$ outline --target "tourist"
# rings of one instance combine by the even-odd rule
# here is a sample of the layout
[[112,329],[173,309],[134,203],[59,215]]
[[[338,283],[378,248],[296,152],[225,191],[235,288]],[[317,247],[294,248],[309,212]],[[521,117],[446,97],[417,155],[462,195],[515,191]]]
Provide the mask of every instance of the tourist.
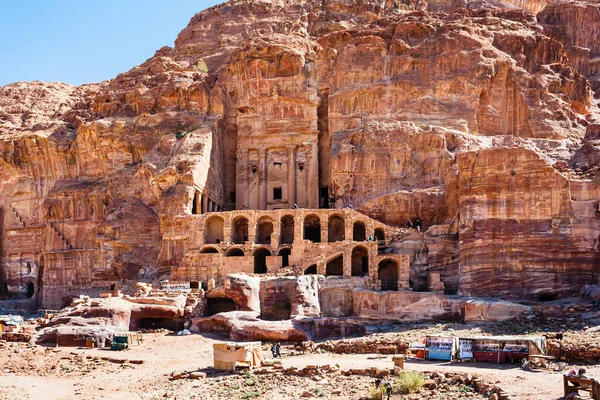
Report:
[[409,218],[407,222],[407,227],[410,231],[413,227],[413,224],[410,218]]
[[421,231],[422,224],[421,221],[419,217],[418,216],[415,222],[415,227],[417,228],[418,232],[422,232]]
[[281,353],[281,347],[279,342],[277,342],[275,346],[275,357],[277,357],[282,358]]
[[383,386],[384,388],[384,394],[387,394],[387,399],[389,400],[393,389],[393,387],[390,381],[386,381]]
[[273,344],[271,347],[272,358],[276,358],[276,344]]

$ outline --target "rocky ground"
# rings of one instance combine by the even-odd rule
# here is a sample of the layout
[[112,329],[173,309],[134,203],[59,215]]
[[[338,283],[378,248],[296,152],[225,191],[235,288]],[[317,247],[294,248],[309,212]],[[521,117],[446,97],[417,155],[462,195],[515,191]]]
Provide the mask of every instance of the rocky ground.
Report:
[[[375,377],[395,381],[392,355],[373,354],[379,345],[390,344],[401,345],[420,339],[429,334],[443,333],[459,335],[504,334],[526,330],[531,333],[544,332],[550,337],[556,337],[556,330],[542,324],[542,317],[533,313],[516,322],[492,324],[419,324],[386,326],[387,330],[359,338],[350,338],[316,343],[313,352],[302,353],[289,344],[282,347],[282,362],[248,371],[244,369],[232,373],[215,371],[212,367],[212,345],[221,338],[204,335],[178,336],[161,332],[144,334],[144,343],[127,351],[113,352],[109,350],[61,347],[46,347],[23,343],[0,342],[0,399],[164,399],[240,399],[249,398],[294,399],[315,397],[327,399],[358,399],[367,397]],[[447,363],[407,360],[405,369],[422,374],[426,384],[418,392],[407,395],[393,394],[391,399],[529,399],[538,400],[559,399],[562,395],[562,372],[583,365],[585,361],[571,363],[556,361],[547,368],[525,369],[515,365],[500,365],[481,363]],[[581,328],[582,321],[574,321],[562,329],[564,347],[571,346],[593,348],[600,336],[594,329]],[[600,376],[600,366],[587,365],[590,377]],[[264,344],[262,357],[269,358],[269,344]],[[588,364],[596,361],[588,358]]]

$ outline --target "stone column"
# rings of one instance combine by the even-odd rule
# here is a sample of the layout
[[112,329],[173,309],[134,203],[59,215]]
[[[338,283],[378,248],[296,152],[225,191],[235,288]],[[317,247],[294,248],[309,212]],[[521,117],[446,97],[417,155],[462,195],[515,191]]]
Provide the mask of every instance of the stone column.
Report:
[[288,205],[290,209],[296,202],[296,150],[295,146],[291,147],[288,147]]
[[294,223],[294,243],[299,243],[303,240],[304,234],[304,218],[303,213],[298,210],[297,209],[294,218],[295,222]]
[[259,209],[263,210],[267,210],[267,170],[266,172],[267,165],[266,160],[267,150],[259,152],[259,172],[258,170],[259,176]]
[[328,231],[328,225],[329,221],[328,218],[328,214],[324,214],[325,219],[324,217],[323,219],[323,213],[320,213],[319,218],[320,218],[321,232],[321,243],[328,243],[329,238]]
[[351,248],[350,246],[345,249],[343,257],[343,276],[346,277],[350,277],[352,274],[352,246]]
[[317,274],[321,275],[325,275],[326,273],[326,262],[325,260],[321,260],[317,262]]

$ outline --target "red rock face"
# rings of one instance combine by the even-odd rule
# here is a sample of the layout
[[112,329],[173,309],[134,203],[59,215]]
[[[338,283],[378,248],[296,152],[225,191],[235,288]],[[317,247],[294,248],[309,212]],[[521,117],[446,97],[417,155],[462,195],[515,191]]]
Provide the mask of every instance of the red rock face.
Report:
[[191,231],[180,237],[163,237],[194,214],[233,209],[317,208],[327,205],[350,206],[385,223],[402,226],[419,216],[428,234],[387,239],[390,250],[410,254],[412,287],[423,290],[429,273],[439,273],[448,293],[536,298],[542,295],[561,297],[578,291],[582,285],[597,283],[600,191],[596,177],[599,169],[598,118],[599,13],[597,3],[499,0],[482,7],[463,1],[333,1],[307,3],[298,0],[286,3],[231,1],[196,14],[171,48],[163,48],[145,62],[109,81],[77,87],[56,83],[17,83],[0,88],[0,296],[15,299],[31,297],[47,308],[59,308],[73,296],[118,287],[124,279],[161,280],[200,244],[205,232]]

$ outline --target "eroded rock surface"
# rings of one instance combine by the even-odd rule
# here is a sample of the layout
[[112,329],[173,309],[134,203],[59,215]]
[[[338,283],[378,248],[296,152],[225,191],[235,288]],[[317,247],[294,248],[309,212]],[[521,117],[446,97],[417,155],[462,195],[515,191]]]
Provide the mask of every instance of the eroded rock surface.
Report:
[[[300,244],[286,241],[285,232],[307,221],[272,221],[270,231],[254,227],[218,233],[218,223],[167,238],[166,233],[190,227],[195,214],[228,210],[339,207],[349,206],[385,223],[404,227],[418,217],[426,234],[384,237],[385,251],[410,255],[410,287],[425,290],[427,277],[439,273],[446,294],[489,295],[507,298],[559,298],[578,292],[581,286],[598,283],[600,220],[598,105],[600,53],[598,3],[589,1],[500,0],[488,1],[360,1],[286,2],[233,0],[196,14],[171,47],[163,48],[143,63],[107,82],[77,87],[59,83],[21,82],[0,88],[0,206],[1,214],[0,297],[14,299],[34,298],[43,308],[61,308],[80,294],[119,289],[128,280],[159,280],[182,268],[204,268],[215,281],[224,279],[210,263],[198,267],[192,263],[210,235],[217,257],[234,255],[227,246],[236,245],[241,253],[238,272],[258,270],[254,255],[275,269],[283,250]],[[227,288],[240,309],[258,312],[259,285]],[[295,296],[294,313],[319,314],[309,282]],[[315,258],[314,273],[324,271],[334,251],[318,261],[315,242],[305,260]],[[350,295],[331,289],[330,298]],[[348,310],[328,308],[331,313],[342,315]]]

